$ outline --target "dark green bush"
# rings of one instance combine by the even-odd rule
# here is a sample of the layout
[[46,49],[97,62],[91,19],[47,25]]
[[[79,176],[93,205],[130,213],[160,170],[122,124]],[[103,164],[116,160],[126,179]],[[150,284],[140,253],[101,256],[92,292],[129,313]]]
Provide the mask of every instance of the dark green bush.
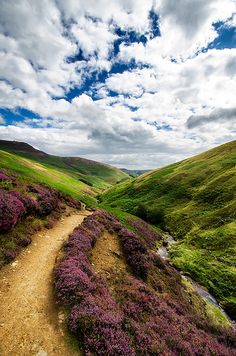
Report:
[[155,207],[156,206],[149,208],[147,214],[147,219],[150,223],[155,224],[162,226],[164,223],[164,219],[165,215],[163,207],[159,206]]
[[134,214],[140,218],[144,220],[147,220],[148,213],[147,206],[146,208],[145,204],[142,203],[138,205],[134,210]]

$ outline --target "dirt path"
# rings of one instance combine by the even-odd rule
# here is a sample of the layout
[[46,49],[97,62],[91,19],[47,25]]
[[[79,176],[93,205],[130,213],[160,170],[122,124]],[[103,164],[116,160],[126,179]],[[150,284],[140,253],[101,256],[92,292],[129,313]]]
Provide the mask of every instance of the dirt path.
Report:
[[70,356],[76,354],[64,340],[60,316],[53,300],[53,293],[52,274],[55,263],[55,259],[63,243],[67,238],[69,233],[79,224],[83,221],[84,217],[89,214],[86,210],[79,213],[73,211],[70,216],[65,216],[59,220],[52,229],[39,232],[34,236],[32,244],[20,254],[16,261],[5,267],[0,272],[0,356],[13,356],[17,355],[26,356],[31,356],[35,355],[40,356]]
[[91,262],[94,270],[99,274],[104,277],[107,281],[111,291],[112,291],[116,283],[123,279],[126,274],[129,273],[129,269],[125,261],[120,244],[118,238],[115,234],[111,234],[105,231],[102,236],[98,239],[92,251]]

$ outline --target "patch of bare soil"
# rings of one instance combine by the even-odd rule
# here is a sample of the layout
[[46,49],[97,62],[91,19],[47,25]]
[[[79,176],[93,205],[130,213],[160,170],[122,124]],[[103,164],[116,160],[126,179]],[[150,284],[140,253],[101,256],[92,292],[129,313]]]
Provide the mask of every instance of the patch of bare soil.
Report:
[[112,290],[115,284],[123,278],[126,274],[130,272],[125,260],[118,238],[115,234],[111,234],[105,231],[102,236],[98,239],[92,251],[91,262],[94,270],[99,274],[106,279],[108,283],[111,290]]
[[0,356],[31,356],[35,355],[40,356],[65,356],[78,355],[63,338],[63,321],[59,312],[55,304],[53,293],[53,270],[56,258],[63,243],[76,226],[78,226],[89,213],[86,211],[79,212],[70,209],[71,216],[65,215],[56,223],[52,229],[41,231],[32,237],[32,244],[19,255],[17,259],[9,265],[4,267],[0,272],[0,298],[1,302],[0,313]]

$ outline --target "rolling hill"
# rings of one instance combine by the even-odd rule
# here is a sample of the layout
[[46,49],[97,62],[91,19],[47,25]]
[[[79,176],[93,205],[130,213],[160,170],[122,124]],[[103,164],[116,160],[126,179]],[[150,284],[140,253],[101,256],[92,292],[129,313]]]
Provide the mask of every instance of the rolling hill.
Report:
[[91,205],[95,204],[96,200],[95,196],[100,191],[107,188],[120,181],[129,178],[127,174],[116,168],[108,165],[77,157],[60,157],[47,154],[34,148],[26,143],[21,142],[0,140],[0,168],[10,169],[38,182],[43,183],[81,200],[87,204]]
[[196,156],[154,171],[150,172],[132,180],[119,184],[105,192],[101,197],[102,205],[122,210],[137,215],[171,233],[178,242],[171,247],[171,258],[175,266],[208,288],[211,293],[215,295],[225,309],[232,317],[236,319],[236,237],[236,140],[228,143]]

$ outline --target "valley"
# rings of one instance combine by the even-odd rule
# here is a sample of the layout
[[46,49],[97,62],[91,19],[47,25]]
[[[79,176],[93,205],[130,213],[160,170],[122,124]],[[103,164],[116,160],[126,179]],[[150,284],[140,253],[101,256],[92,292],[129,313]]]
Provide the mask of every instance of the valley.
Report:
[[136,215],[170,233],[177,241],[170,250],[170,258],[176,267],[207,288],[214,296],[233,319],[235,319],[236,293],[236,253],[236,241],[235,237],[236,229],[236,140],[194,157],[151,172],[129,181],[120,184],[105,192],[100,198],[103,207],[109,207]]
[[[187,160],[133,178],[118,170],[89,161],[84,163],[82,159],[70,159],[51,156],[30,146],[15,142],[12,148],[1,146],[0,157],[0,261],[2,268],[0,272],[2,309],[0,313],[0,325],[1,354],[7,356],[12,353],[16,355],[76,355],[91,352],[96,355],[132,355],[168,353],[197,355],[201,354],[232,355],[236,354],[234,321],[235,317],[235,237],[234,233],[235,215],[235,181],[236,141],[227,144]],[[82,182],[82,176],[93,180],[93,184]],[[16,339],[11,332],[14,322],[16,335]]]
[[0,356],[236,356],[236,40],[236,0],[67,0],[0,0],[0,326]]

